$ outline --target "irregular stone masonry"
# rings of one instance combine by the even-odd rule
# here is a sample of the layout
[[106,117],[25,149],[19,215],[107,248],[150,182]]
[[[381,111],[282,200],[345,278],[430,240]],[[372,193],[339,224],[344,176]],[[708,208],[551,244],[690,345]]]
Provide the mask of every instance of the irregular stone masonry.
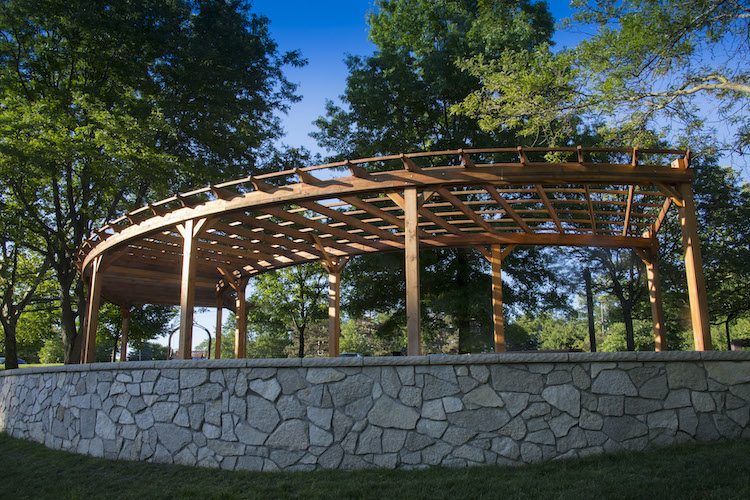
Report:
[[750,436],[750,352],[667,352],[659,353],[520,353],[424,357],[135,362],[24,369],[0,372],[0,430],[59,449],[110,458],[265,471],[331,468],[410,468],[437,465],[519,464],[627,449],[634,450],[675,443]]

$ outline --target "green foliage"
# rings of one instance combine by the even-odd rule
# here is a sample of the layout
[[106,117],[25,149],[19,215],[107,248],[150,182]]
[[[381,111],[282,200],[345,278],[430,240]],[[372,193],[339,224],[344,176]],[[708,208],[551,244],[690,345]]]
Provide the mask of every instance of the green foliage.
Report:
[[[146,305],[138,308],[131,314],[129,326],[128,343],[130,348],[138,349],[142,343],[168,335],[170,331],[169,325],[179,312],[176,307],[168,306]],[[110,303],[105,303],[100,307],[99,316],[99,323],[97,331],[97,342],[96,361],[114,361],[119,358],[122,334],[122,312],[121,308]]]
[[680,120],[687,134],[700,128],[710,116],[709,109],[718,113],[736,132],[735,139],[725,146],[743,150],[750,144],[748,107],[750,67],[745,57],[750,39],[746,21],[750,8],[746,4],[719,0],[629,0],[618,2],[606,0],[578,0],[573,3],[577,13],[563,27],[595,32],[574,47],[554,52],[548,44],[513,53],[508,51],[495,61],[478,56],[463,59],[460,66],[482,82],[482,87],[452,109],[455,114],[478,117],[485,131],[512,129],[530,138],[541,137],[550,144],[565,144],[583,118],[597,122],[609,120],[627,142],[639,147],[648,138],[648,126],[665,117]]
[[300,358],[305,356],[305,335],[308,329],[315,321],[327,318],[327,294],[328,275],[318,263],[290,267],[263,274],[254,279],[248,300],[252,306],[248,312],[249,324],[248,333],[277,339],[292,338],[298,347],[297,354]]
[[168,347],[154,342],[140,342],[136,345],[134,350],[130,350],[127,357],[128,361],[168,360]]
[[505,50],[515,51],[535,46],[548,40],[552,31],[552,18],[543,2],[489,0],[477,2],[463,0],[433,1],[382,0],[376,3],[377,10],[369,14],[370,39],[376,46],[376,53],[367,57],[348,57],[346,61],[350,72],[342,99],[349,109],[340,108],[329,102],[326,116],[316,121],[319,131],[313,134],[321,146],[334,151],[338,157],[364,157],[381,154],[391,154],[414,150],[480,147],[508,141],[508,136],[501,137],[481,131],[471,119],[448,114],[448,109],[479,88],[479,79],[460,70],[454,61],[481,54],[488,58],[495,58]]
[[38,354],[40,363],[64,363],[64,347],[61,335],[55,335],[45,341]]

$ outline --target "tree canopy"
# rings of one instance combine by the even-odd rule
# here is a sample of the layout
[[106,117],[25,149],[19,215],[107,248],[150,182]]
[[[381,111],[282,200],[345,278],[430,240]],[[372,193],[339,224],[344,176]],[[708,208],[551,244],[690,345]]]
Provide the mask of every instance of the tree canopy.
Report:
[[282,71],[285,66],[304,64],[297,52],[280,53],[268,32],[268,19],[249,12],[249,2],[198,0],[112,2],[105,0],[10,0],[0,4],[0,154],[0,184],[4,203],[20,207],[20,216],[30,222],[22,237],[34,243],[34,250],[51,262],[58,288],[66,362],[76,362],[80,343],[81,315],[87,300],[74,265],[78,249],[91,230],[127,210],[186,186],[255,173],[265,169],[260,152],[281,133],[276,114],[298,98]]
[[482,81],[482,86],[451,110],[457,115],[477,117],[484,130],[513,129],[532,139],[555,143],[565,142],[582,118],[608,124],[638,146],[639,134],[667,119],[680,120],[683,133],[690,133],[717,118],[732,126],[735,135],[723,146],[743,152],[750,146],[750,116],[747,112],[750,98],[750,32],[748,28],[750,5],[734,0],[579,0],[572,2],[576,14],[562,25],[570,31],[595,29],[595,35],[584,38],[577,46],[555,52],[548,43],[517,51],[505,51],[498,59],[490,60],[479,55],[462,59],[461,68]]

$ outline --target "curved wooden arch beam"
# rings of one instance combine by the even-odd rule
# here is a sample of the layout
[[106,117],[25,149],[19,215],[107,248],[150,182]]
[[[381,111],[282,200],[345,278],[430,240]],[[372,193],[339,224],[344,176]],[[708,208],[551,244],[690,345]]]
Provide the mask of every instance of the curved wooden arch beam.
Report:
[[[501,164],[478,165],[474,168],[459,166],[437,167],[426,169],[381,172],[371,174],[366,177],[351,177],[320,181],[320,185],[296,184],[274,188],[266,192],[260,190],[242,194],[230,199],[216,199],[191,208],[187,206],[151,217],[135,225],[121,228],[111,234],[101,234],[101,239],[88,252],[82,262],[82,268],[86,268],[95,257],[130,241],[169,229],[190,219],[197,219],[248,210],[259,210],[275,216],[280,214],[290,220],[310,222],[301,216],[296,216],[276,207],[310,201],[341,198],[376,192],[396,193],[408,186],[413,186],[428,189],[451,185],[481,186],[486,185],[514,185],[571,184],[593,183],[600,184],[623,184],[624,179],[633,184],[678,184],[691,181],[692,173],[688,170],[668,168],[661,166],[641,166],[637,167],[603,164],[581,165],[577,164],[563,164],[533,165]],[[370,241],[364,245],[375,245]]]

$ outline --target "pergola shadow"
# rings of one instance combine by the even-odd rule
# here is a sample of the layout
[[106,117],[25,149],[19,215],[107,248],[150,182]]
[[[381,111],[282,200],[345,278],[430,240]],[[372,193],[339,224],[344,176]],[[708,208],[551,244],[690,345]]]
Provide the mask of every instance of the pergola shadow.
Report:
[[[503,259],[518,245],[618,247],[633,249],[646,265],[656,350],[666,350],[656,236],[673,204],[677,206],[681,223],[691,315],[696,350],[711,349],[706,295],[691,184],[693,177],[688,151],[575,147],[555,148],[494,148],[425,152],[351,160],[249,177],[182,193],[134,211],[100,228],[80,249],[79,269],[91,287],[81,361],[93,363],[99,303],[102,297],[129,312],[134,303],[180,305],[179,359],[191,358],[193,307],[217,307],[217,331],[221,331],[222,311],[225,307],[238,315],[234,357],[246,356],[246,285],[252,277],[271,270],[317,261],[329,272],[329,356],[338,357],[340,272],[352,256],[381,252],[405,252],[408,355],[421,354],[419,249],[472,246],[491,263],[495,352],[505,351],[501,272]],[[347,168],[350,175],[322,180],[321,170],[334,176]],[[221,358],[221,344],[216,342],[215,357]],[[129,314],[124,314],[124,336]]]

